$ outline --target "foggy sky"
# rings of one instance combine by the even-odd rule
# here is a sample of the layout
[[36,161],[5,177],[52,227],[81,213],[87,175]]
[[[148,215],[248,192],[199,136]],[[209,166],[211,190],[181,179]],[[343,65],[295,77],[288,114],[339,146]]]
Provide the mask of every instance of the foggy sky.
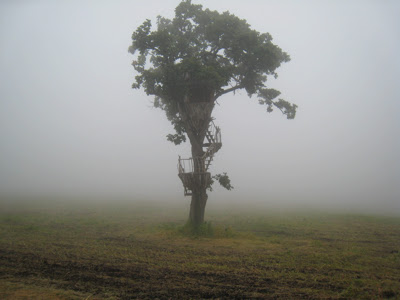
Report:
[[[214,111],[215,123],[221,127],[223,147],[216,155],[212,167],[213,173],[228,172],[235,188],[231,193],[216,186],[208,201],[252,202],[345,205],[362,207],[374,204],[381,208],[400,210],[400,123],[399,118],[400,38],[399,1],[224,1],[199,0],[193,2],[221,12],[226,10],[246,20],[255,30],[271,33],[275,43],[291,56],[291,61],[278,69],[279,79],[268,79],[268,86],[280,90],[283,98],[299,106],[296,118],[288,121],[278,110],[268,114],[255,98],[249,99],[245,92],[223,95]],[[55,195],[142,199],[176,199],[185,203],[182,184],[177,176],[177,157],[190,157],[189,144],[177,147],[167,141],[165,136],[173,131],[163,112],[152,108],[151,99],[143,91],[130,89],[135,75],[131,62],[134,58],[127,51],[133,31],[147,18],[154,21],[157,15],[172,17],[179,0],[157,1],[10,1],[0,2],[0,195]]]

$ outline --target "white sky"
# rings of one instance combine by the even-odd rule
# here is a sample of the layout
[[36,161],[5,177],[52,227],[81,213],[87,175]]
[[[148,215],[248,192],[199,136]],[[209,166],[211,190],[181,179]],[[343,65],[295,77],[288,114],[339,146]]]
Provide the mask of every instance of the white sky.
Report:
[[[283,98],[299,105],[296,120],[288,120],[278,112],[267,114],[265,109],[243,92],[223,96],[214,112],[215,122],[222,130],[223,148],[216,154],[212,171],[219,172],[227,171],[235,188],[231,193],[218,187],[209,196],[209,202],[228,200],[236,202],[294,203],[308,205],[313,203],[346,205],[362,207],[375,204],[380,208],[400,210],[400,122],[397,114],[399,110],[400,46],[400,1],[267,1],[263,0],[225,1],[198,0],[193,2],[221,12],[227,10],[244,19],[257,31],[271,33],[275,43],[290,55],[292,60],[278,69],[278,80],[270,80],[270,86],[281,90]],[[176,167],[178,154],[189,156],[189,145],[176,147],[164,138],[172,129],[163,112],[151,107],[151,99],[141,90],[131,90],[135,70],[130,65],[133,58],[127,51],[132,33],[146,18],[154,20],[157,15],[172,17],[179,0],[155,1],[0,1],[0,195],[58,195],[108,197],[129,197],[133,199],[177,199],[185,202]]]

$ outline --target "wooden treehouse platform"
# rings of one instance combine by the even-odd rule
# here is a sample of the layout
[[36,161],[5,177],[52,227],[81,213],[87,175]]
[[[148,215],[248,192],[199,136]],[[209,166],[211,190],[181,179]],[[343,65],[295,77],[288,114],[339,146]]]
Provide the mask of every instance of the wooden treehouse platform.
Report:
[[206,133],[205,137],[207,141],[203,144],[204,152],[203,156],[199,157],[183,159],[179,156],[178,163],[178,175],[182,182],[184,187],[184,195],[187,196],[193,195],[192,194],[194,187],[208,187],[211,181],[211,175],[208,171],[212,161],[215,154],[222,146],[221,137],[221,133],[220,128],[216,126],[212,121]]

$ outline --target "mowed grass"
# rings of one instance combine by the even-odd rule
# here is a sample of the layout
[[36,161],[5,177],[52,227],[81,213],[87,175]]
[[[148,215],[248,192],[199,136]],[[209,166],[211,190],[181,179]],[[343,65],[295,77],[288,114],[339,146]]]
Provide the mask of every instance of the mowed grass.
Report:
[[205,236],[189,236],[184,228],[188,205],[148,204],[111,202],[104,203],[36,202],[14,203],[2,201],[0,217],[0,299],[124,299],[167,298],[176,299],[199,298],[257,298],[288,299],[311,298],[348,299],[360,298],[371,299],[400,299],[400,218],[357,214],[286,212],[270,211],[264,208],[246,209],[212,209],[207,211],[207,220],[211,223]]

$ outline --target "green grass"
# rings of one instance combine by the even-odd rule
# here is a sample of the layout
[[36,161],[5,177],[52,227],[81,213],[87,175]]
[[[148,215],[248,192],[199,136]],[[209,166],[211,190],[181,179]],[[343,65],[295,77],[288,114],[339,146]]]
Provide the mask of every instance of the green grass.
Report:
[[400,218],[357,214],[309,213],[268,211],[264,209],[227,211],[223,207],[207,211],[207,224],[195,235],[185,226],[187,206],[126,203],[93,204],[87,203],[48,202],[41,204],[19,205],[3,202],[0,218],[0,299],[92,299],[171,298],[175,299],[196,298],[320,298],[343,299],[360,298],[365,299],[400,298]]

